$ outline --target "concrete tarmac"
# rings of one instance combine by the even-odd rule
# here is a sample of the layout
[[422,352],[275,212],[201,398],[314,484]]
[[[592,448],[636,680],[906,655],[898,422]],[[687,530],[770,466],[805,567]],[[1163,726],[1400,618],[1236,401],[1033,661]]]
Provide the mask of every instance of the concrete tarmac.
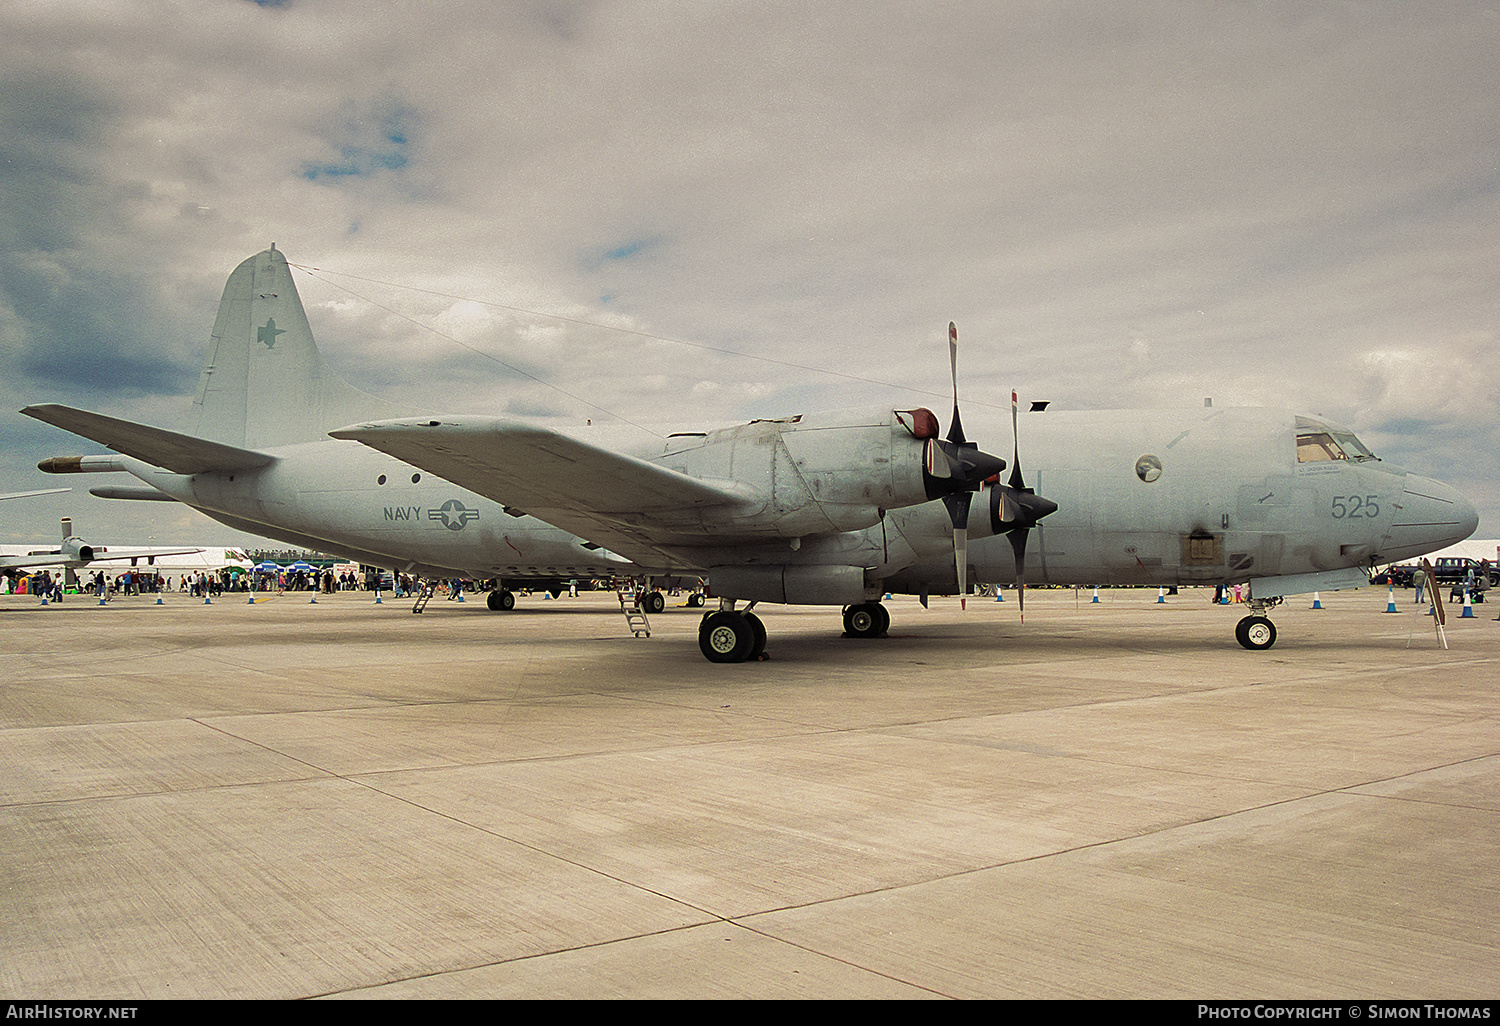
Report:
[[1406,591],[1390,615],[1385,588],[1290,599],[1276,614],[1277,646],[1252,654],[1232,640],[1242,608],[1213,607],[1203,591],[1157,603],[1155,591],[1029,591],[1024,626],[1015,602],[893,599],[890,638],[841,639],[837,609],[764,607],[769,661],[722,666],[705,662],[695,640],[700,612],[674,606],[653,618],[650,639],[632,638],[612,594],[522,599],[511,614],[435,598],[424,613],[366,595],[190,599],[0,600],[0,998],[889,998],[1492,999],[1500,992],[1500,627],[1492,604],[1449,622],[1447,652]]

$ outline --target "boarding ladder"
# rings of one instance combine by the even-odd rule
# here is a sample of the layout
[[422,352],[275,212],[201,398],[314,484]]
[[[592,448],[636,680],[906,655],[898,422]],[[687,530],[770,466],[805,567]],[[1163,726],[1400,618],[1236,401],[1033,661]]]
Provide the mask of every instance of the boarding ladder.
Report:
[[425,584],[418,588],[417,598],[412,610],[413,613],[422,613],[432,597],[435,590],[435,584]]
[[633,582],[617,586],[617,595],[619,599],[621,610],[627,621],[628,627],[635,637],[650,637],[650,627],[646,614],[639,604],[640,593]]

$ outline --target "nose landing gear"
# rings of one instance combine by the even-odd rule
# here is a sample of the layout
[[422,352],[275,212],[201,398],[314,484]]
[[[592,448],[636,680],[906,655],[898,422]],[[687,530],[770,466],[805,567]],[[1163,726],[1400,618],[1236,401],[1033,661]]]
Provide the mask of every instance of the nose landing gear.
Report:
[[1276,627],[1266,615],[1270,608],[1281,601],[1280,597],[1269,599],[1251,600],[1249,604],[1253,614],[1240,620],[1236,627],[1236,638],[1240,645],[1247,649],[1256,651],[1268,649],[1274,645],[1277,635]]

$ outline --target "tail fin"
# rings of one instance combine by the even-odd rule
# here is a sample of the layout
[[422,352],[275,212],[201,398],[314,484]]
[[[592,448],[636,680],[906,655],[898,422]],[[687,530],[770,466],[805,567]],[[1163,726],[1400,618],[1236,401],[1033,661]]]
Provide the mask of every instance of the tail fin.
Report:
[[198,410],[196,436],[239,448],[261,449],[325,438],[327,430],[370,418],[388,409],[383,402],[349,385],[324,364],[315,345],[307,318],[283,254],[273,247],[242,262],[229,277],[222,298],[195,400]]

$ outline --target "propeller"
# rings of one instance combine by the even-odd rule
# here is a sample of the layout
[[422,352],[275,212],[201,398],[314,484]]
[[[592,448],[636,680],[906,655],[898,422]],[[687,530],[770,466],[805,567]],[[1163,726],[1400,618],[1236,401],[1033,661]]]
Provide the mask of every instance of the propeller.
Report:
[[1042,519],[1058,509],[1057,503],[1035,494],[1035,490],[1025,484],[1019,453],[1017,392],[1012,391],[1012,411],[1014,448],[1009,481],[1005,485],[997,482],[991,487],[989,503],[992,530],[997,534],[1006,533],[1014,553],[1019,610],[1024,624],[1025,562],[1025,550],[1030,530]]
[[957,326],[950,321],[949,334],[950,362],[954,399],[953,412],[946,440],[929,437],[924,455],[924,484],[929,498],[941,498],[949,514],[954,533],[955,562],[961,607],[966,607],[968,518],[973,494],[981,488],[984,481],[996,475],[1005,468],[1005,460],[984,453],[964,436],[959,409],[956,362],[957,358]]

